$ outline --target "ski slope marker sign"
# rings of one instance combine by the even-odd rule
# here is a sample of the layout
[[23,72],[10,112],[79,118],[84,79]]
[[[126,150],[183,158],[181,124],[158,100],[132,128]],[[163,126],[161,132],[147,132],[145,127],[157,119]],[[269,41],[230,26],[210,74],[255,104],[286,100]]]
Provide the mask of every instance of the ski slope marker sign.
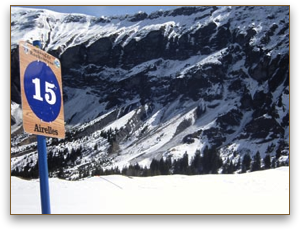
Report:
[[23,116],[23,123],[24,131],[28,133],[45,136],[59,138],[65,138],[64,118],[63,99],[60,61],[58,59],[44,51],[26,42],[21,41],[19,44],[20,72],[21,93]]

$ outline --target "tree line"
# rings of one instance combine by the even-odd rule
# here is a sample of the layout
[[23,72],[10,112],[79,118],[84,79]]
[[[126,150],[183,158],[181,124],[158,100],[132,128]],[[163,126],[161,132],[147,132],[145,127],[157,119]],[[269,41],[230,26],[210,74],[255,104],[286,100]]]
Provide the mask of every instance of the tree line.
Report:
[[121,169],[114,167],[113,168],[104,170],[100,165],[94,170],[90,171],[85,169],[84,177],[89,176],[96,176],[118,174],[128,176],[149,176],[168,175],[179,174],[192,175],[215,174],[227,174],[251,172],[283,166],[288,166],[288,163],[280,163],[278,160],[279,156],[274,157],[272,158],[268,153],[263,159],[258,150],[252,158],[249,153],[247,153],[237,161],[231,160],[222,161],[217,149],[213,148],[209,149],[207,146],[202,152],[199,150],[196,151],[193,158],[189,161],[189,157],[186,151],[181,158],[172,160],[171,158],[152,159],[149,167],[143,167],[138,164],[128,166]]
[[[278,150],[275,157],[271,157],[268,152],[263,159],[259,151],[258,150],[252,158],[248,152],[241,157],[235,158],[239,153],[234,153],[234,159],[230,159],[222,160],[216,148],[210,148],[206,147],[202,152],[198,149],[190,160],[186,151],[180,159],[171,159],[171,157],[156,159],[152,159],[149,167],[143,167],[138,164],[130,165],[121,169],[115,167],[108,169],[103,169],[103,164],[109,163],[105,161],[96,163],[94,162],[78,167],[77,179],[93,176],[109,175],[116,174],[128,176],[148,176],[167,175],[180,174],[191,175],[214,174],[227,174],[251,172],[261,170],[279,167],[284,165],[288,166],[289,162],[280,162],[279,159],[281,155]],[[68,151],[67,148],[58,154],[54,154],[51,150],[48,154],[48,162],[49,176],[66,179],[70,176],[64,170],[64,168],[69,166],[82,156],[82,147]],[[11,171],[11,176],[18,176],[26,178],[38,178],[38,162],[32,167],[33,162],[29,161],[27,165],[22,169],[17,168]]]

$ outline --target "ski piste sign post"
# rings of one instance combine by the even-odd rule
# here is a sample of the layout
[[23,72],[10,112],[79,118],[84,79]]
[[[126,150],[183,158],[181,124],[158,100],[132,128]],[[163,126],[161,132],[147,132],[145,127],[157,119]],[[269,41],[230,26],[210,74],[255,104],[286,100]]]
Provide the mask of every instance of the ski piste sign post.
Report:
[[61,73],[61,68],[59,60],[46,52],[26,42],[21,41],[19,44],[21,92],[23,116],[23,123],[24,131],[28,133],[45,136],[64,139],[65,135],[63,103]]
[[33,45],[22,41],[19,44],[20,72],[21,93],[23,116],[23,127],[25,132],[38,135],[37,136],[38,160],[40,184],[40,193],[42,214],[51,214],[50,205],[47,155],[46,140],[46,136],[63,139],[65,136],[62,88],[61,73],[61,66],[58,59],[41,50],[41,41],[33,41]]

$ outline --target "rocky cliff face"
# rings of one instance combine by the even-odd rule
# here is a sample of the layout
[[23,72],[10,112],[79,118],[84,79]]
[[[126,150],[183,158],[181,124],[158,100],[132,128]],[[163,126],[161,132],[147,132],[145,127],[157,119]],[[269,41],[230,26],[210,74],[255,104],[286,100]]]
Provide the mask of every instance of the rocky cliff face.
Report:
[[[214,7],[184,7],[169,11],[159,11],[148,15],[144,13],[121,17],[104,17],[98,18],[82,15],[66,15],[45,11],[12,9],[11,80],[12,120],[12,169],[19,172],[36,165],[36,144],[26,135],[21,132],[19,83],[17,41],[21,39],[28,40],[37,33],[44,38],[44,49],[61,59],[63,73],[65,119],[67,126],[67,138],[63,140],[48,139],[50,155],[54,159],[63,154],[63,163],[55,172],[68,172],[68,177],[76,177],[80,168],[100,164],[104,168],[138,163],[142,166],[149,166],[152,159],[168,158],[177,159],[187,152],[191,160],[197,150],[201,151],[207,146],[216,148],[224,161],[233,161],[249,152],[253,156],[258,150],[262,156],[269,155],[277,159],[282,155],[287,155],[289,146],[289,6],[252,6]],[[33,20],[34,24],[28,24],[28,20]]]

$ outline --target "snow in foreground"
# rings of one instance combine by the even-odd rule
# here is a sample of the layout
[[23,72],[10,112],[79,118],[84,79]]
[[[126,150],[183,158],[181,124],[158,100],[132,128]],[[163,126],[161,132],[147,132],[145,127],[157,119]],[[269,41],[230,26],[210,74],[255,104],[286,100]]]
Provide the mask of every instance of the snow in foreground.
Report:
[[[95,177],[79,181],[68,181],[52,178],[50,180],[50,187],[51,213],[54,214],[289,214],[289,167],[282,167],[276,169],[237,175],[205,175],[191,176],[179,175],[148,177],[135,177],[131,178],[118,175]],[[11,214],[41,214],[40,204],[39,185],[39,180],[26,181],[15,177],[11,177]]]

